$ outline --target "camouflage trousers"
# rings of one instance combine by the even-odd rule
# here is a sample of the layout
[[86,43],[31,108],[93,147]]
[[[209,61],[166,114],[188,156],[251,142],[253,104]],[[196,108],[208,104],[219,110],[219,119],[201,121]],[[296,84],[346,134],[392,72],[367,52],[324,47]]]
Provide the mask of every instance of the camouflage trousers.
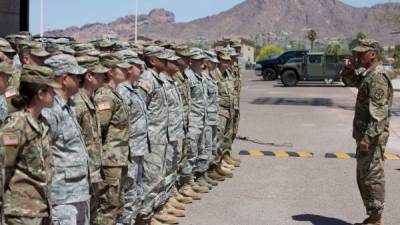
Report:
[[178,157],[178,141],[170,141],[168,145],[166,155],[166,166],[165,187],[165,192],[164,203],[166,203],[172,196],[172,191],[175,184],[177,180]]
[[206,125],[205,130],[205,149],[208,155],[208,167],[213,163],[217,156],[217,125]]
[[233,137],[232,139],[233,131],[233,120],[222,115],[220,115],[219,118],[219,123],[217,129],[217,154],[214,161],[217,165],[221,162],[222,158],[225,154],[229,154],[232,149],[232,145]]
[[87,200],[89,201],[68,204],[58,205],[53,205],[53,211],[52,217],[53,225],[66,225],[64,224],[73,225],[89,225],[90,223],[90,200]]
[[37,218],[27,217],[17,217],[7,216],[5,219],[5,224],[8,225],[51,225],[51,219],[49,218],[43,218],[35,217]]
[[357,159],[357,181],[360,193],[365,207],[368,215],[377,214],[382,214],[384,209],[385,191],[384,161],[385,145],[371,145],[367,151],[361,151],[359,148],[356,155]]
[[192,176],[196,173],[202,173],[208,170],[208,160],[209,158],[207,153],[204,147],[205,142],[204,137],[205,139],[205,127],[192,127],[190,128],[189,129],[188,135],[189,147],[188,156],[188,160],[192,167]]
[[178,168],[177,167],[178,176],[191,176],[192,174],[192,165],[189,163],[188,158],[188,153],[190,145],[188,140],[186,139],[182,140],[178,140],[177,152],[177,156]]
[[119,219],[119,224],[128,225],[134,225],[136,218],[141,210],[143,199],[143,185],[142,180],[144,168],[144,156],[134,156],[133,161],[128,167],[128,173],[127,180],[125,183],[124,190],[125,196],[124,194],[125,203],[121,215]]
[[145,155],[144,158],[143,188],[144,198],[142,209],[140,213],[143,219],[149,219],[157,208],[160,207],[164,200],[165,180],[165,173],[166,165],[165,167],[166,160],[165,160],[167,148],[167,144],[158,145],[154,144],[150,144],[150,153]]
[[127,179],[127,166],[121,166],[119,167],[103,167],[102,169],[104,180],[99,186],[98,192],[100,193],[98,199],[99,203],[99,207],[95,210],[94,217],[91,221],[91,224],[96,225],[103,225],[116,224],[119,217],[122,211],[122,208],[124,204],[124,194],[123,189],[124,183]]
[[233,124],[233,132],[232,136],[233,140],[232,142],[233,142],[237,135],[239,129],[240,117],[240,110],[235,110],[234,115],[233,122],[232,120]]

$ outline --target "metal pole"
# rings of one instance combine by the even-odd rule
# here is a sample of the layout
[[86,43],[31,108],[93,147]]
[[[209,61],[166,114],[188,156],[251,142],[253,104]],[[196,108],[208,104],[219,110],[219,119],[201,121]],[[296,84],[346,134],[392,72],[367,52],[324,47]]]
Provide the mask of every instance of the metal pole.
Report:
[[138,35],[138,0],[136,0],[136,7],[135,12],[136,10],[135,15],[135,44],[137,43]]
[[44,35],[44,0],[40,0],[40,36],[43,37]]

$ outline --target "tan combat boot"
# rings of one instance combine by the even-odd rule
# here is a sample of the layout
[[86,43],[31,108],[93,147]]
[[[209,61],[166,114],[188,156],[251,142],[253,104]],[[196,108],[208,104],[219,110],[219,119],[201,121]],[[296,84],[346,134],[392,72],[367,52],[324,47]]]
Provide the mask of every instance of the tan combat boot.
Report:
[[361,223],[356,223],[353,225],[384,225],[384,223],[382,215],[376,214],[377,215],[372,215],[366,219]]
[[192,177],[189,181],[189,184],[194,191],[198,193],[208,193],[209,190],[208,187],[201,186],[196,183]]
[[185,204],[189,204],[193,202],[193,199],[190,197],[182,196],[184,195],[180,194],[176,187],[174,187],[173,192],[174,198],[180,202],[181,203]]
[[216,170],[219,174],[226,177],[231,178],[233,177],[233,173],[230,171],[226,169],[225,169],[221,166],[219,167],[217,167]]
[[240,163],[231,159],[232,158],[228,155],[230,154],[225,154],[223,158],[223,162],[224,161],[227,163],[236,167],[240,167]]
[[165,224],[177,224],[179,223],[178,218],[174,216],[169,214],[165,209],[162,209],[162,210],[155,214],[154,214],[153,218]]
[[185,216],[185,212],[184,210],[180,210],[168,204],[166,204],[163,208],[165,211],[166,212],[171,215],[175,217],[183,217]]
[[189,197],[193,199],[194,200],[201,200],[201,199],[200,195],[193,190],[189,182],[189,180],[192,178],[188,177],[190,178],[182,178],[181,181],[182,179],[183,186],[179,189],[179,193],[186,197]]
[[241,160],[239,155],[235,153],[231,152],[230,154],[230,158],[234,161],[241,163]]
[[161,222],[154,218],[152,218],[149,223],[151,225],[166,225],[166,224]]
[[223,160],[221,162],[221,166],[222,166],[230,170],[234,170],[235,166],[230,164]]
[[219,183],[215,180],[214,180],[209,177],[208,178],[208,173],[204,173],[204,177],[208,183],[214,186],[217,186],[218,184]]
[[171,197],[167,203],[169,205],[177,209],[181,210],[185,210],[185,205],[181,203],[174,197],[172,197],[172,199]]
[[216,170],[216,168],[214,168],[210,169],[207,173],[208,177],[214,180],[219,181],[224,181],[225,179],[225,177],[219,174]]

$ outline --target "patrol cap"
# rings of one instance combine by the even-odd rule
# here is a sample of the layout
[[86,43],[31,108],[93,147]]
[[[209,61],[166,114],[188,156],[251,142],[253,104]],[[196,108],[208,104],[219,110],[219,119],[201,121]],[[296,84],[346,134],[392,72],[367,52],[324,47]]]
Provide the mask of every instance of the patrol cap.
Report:
[[24,65],[22,68],[21,75],[21,79],[20,77],[21,82],[33,83],[40,84],[44,84],[54,88],[60,88],[62,87],[59,83],[55,81],[55,76],[53,72],[50,68],[41,66],[33,65]]
[[191,59],[195,60],[199,60],[208,58],[203,52],[201,49],[197,48],[193,48],[190,50],[191,56],[190,55]]
[[166,50],[165,51],[167,56],[167,60],[170,61],[176,61],[180,59],[182,59],[178,56],[177,56],[173,50],[168,49]]
[[219,51],[218,54],[219,59],[225,60],[229,60],[230,62],[231,58],[230,53],[226,51]]
[[160,59],[166,59],[167,57],[167,55],[165,53],[165,49],[163,47],[157,46],[149,46],[144,48],[144,56],[147,57],[152,57],[150,56],[156,57]]
[[232,41],[231,39],[229,43],[232,48],[235,48],[242,47],[241,42],[241,40],[239,39],[233,39]]
[[31,36],[30,35],[18,34],[14,34],[10,35],[7,35],[5,38],[7,41],[13,44],[17,44],[18,41],[23,40],[31,40]]
[[211,51],[205,51],[204,53],[207,55],[209,60],[214,63],[220,63],[218,59],[217,58],[217,54]]
[[73,56],[65,54],[59,54],[61,55],[56,55],[51,57],[44,62],[45,64],[51,68],[54,72],[55,76],[59,76],[64,74],[81,75],[85,74],[88,70],[84,68],[80,66],[79,66],[77,61]]
[[79,43],[81,44],[76,44],[74,47],[75,52],[76,50],[76,54],[86,54],[90,56],[99,56],[100,54],[100,52],[99,51],[95,49],[94,45],[91,43]]
[[125,50],[122,50],[117,52],[116,54],[118,54],[127,62],[131,64],[142,65],[144,65],[144,62],[138,58],[138,54],[135,52],[129,49]]
[[127,42],[120,41],[116,41],[114,47],[113,45],[113,49],[115,49],[117,51],[126,50],[130,48],[130,44]]
[[191,55],[189,48],[187,45],[178,45],[180,46],[176,46],[175,49],[177,55],[179,56],[186,57],[190,57]]
[[351,50],[354,52],[366,52],[372,50],[379,50],[381,48],[379,42],[375,40],[371,39],[361,39],[359,42],[358,46],[357,46]]
[[77,57],[76,59],[79,65],[91,72],[101,74],[105,73],[109,71],[109,69],[103,66],[100,62],[99,58],[90,56],[80,56],[82,57]]
[[114,53],[110,54],[104,54],[100,56],[100,62],[105,66],[109,68],[120,67],[118,68],[127,69],[133,66],[127,62],[123,59],[121,55]]
[[42,43],[34,41],[30,41],[24,40],[19,43],[19,47],[21,51],[23,51],[28,50],[30,54],[31,54],[38,57],[46,57],[50,55],[50,53],[46,51]]
[[1,62],[0,65],[0,73],[7,74],[5,75],[10,75],[10,77],[13,73],[13,69],[12,64],[7,63],[5,62]]
[[103,38],[99,40],[97,40],[96,45],[98,47],[102,48],[106,48],[113,47],[116,43],[116,42],[107,38]]
[[0,38],[0,52],[9,53],[15,53],[15,52],[14,48],[13,50],[10,44],[6,39],[2,38]]

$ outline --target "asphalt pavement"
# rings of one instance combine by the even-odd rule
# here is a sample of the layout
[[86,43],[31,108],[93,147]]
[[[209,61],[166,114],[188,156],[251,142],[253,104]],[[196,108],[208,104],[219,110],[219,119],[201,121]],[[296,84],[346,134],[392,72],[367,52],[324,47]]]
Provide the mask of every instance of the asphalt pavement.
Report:
[[[234,177],[221,183],[209,193],[202,195],[203,199],[187,206],[187,216],[180,220],[180,224],[187,225],[301,225],[305,224],[324,225],[347,225],[362,221],[366,215],[357,187],[355,177],[356,162],[352,155],[355,151],[355,144],[351,136],[356,90],[345,87],[341,84],[327,85],[320,83],[302,83],[298,86],[290,88],[282,87],[279,81],[266,82],[255,76],[251,70],[243,74],[241,106],[241,119],[239,135],[254,140],[259,143],[237,140],[234,145],[234,151],[241,154],[242,164],[240,168],[235,169]],[[390,141],[386,152],[391,153],[386,161],[387,199],[385,214],[385,225],[399,225],[400,191],[400,147],[400,101],[396,101],[400,94],[396,90]],[[269,145],[258,144],[261,142]]]

